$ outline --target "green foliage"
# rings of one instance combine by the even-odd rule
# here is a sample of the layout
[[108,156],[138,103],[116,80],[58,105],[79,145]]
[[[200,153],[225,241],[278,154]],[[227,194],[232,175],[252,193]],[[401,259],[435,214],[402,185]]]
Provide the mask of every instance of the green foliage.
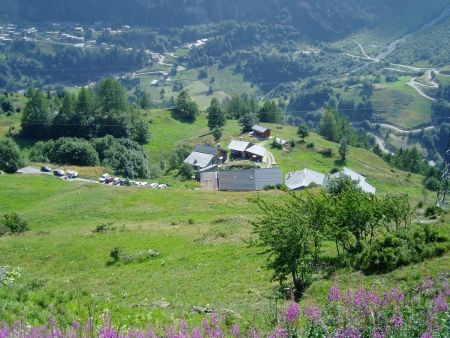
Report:
[[427,177],[424,182],[424,186],[429,190],[434,191],[438,191],[440,187],[440,180],[435,177]]
[[132,127],[131,130],[131,134],[130,139],[140,144],[147,144],[150,140],[149,122],[142,120],[138,120],[140,121],[135,122]]
[[309,136],[309,128],[304,124],[303,124],[299,126],[297,130],[297,134],[301,140],[302,141],[304,141],[305,138]]
[[[74,138],[60,138],[54,142],[47,154],[44,154],[51,162],[61,164],[67,164],[83,166],[95,166],[100,163],[97,152],[91,144],[86,140]],[[37,152],[36,148],[35,152]]]
[[297,292],[301,295],[310,283],[313,270],[314,255],[315,251],[314,244],[315,232],[308,225],[302,212],[305,209],[299,207],[304,205],[301,200],[292,199],[291,204],[281,205],[275,205],[258,198],[253,200],[263,213],[263,216],[253,223],[253,232],[257,237],[256,245],[262,248],[262,252],[267,256],[267,267],[273,271],[272,280],[282,282],[286,280],[288,275],[291,276]]
[[194,102],[189,95],[187,91],[182,91],[178,96],[177,100],[176,101],[176,106],[174,109],[175,112],[179,117],[188,121],[195,121],[199,113],[199,109],[197,103]]
[[428,258],[442,255],[445,251],[445,247],[440,247],[438,244],[439,237],[437,233],[430,228],[428,224],[424,226],[417,226],[413,228],[404,230],[399,230],[394,233],[380,238],[376,238],[372,243],[368,243],[355,261],[355,267],[366,273],[383,273],[391,271],[399,267],[412,263],[416,263]]
[[213,136],[216,142],[217,142],[222,138],[223,134],[223,129],[219,128],[220,127],[215,127],[213,130]]
[[327,110],[323,116],[320,122],[320,134],[326,139],[331,141],[335,141],[337,139],[338,135],[338,127],[337,122],[336,115],[333,111],[329,110]]
[[257,120],[256,116],[254,113],[248,112],[240,116],[239,121],[240,126],[242,126],[242,132],[249,132],[251,131],[253,126],[256,124]]
[[94,230],[91,231],[94,233],[104,233],[112,231],[115,231],[117,228],[114,224],[113,222],[104,222],[106,223],[102,223],[96,226]]
[[179,145],[173,152],[170,156],[169,158],[168,169],[171,170],[178,169],[183,163],[183,162],[189,155],[192,151],[192,147],[185,145]]
[[25,166],[26,162],[22,157],[20,150],[16,143],[10,138],[6,138],[0,141],[0,169],[8,173],[15,173],[19,169]]
[[118,262],[121,258],[122,254],[122,250],[118,247],[114,247],[111,251],[110,254],[111,259],[112,257],[112,263],[114,264]]
[[19,235],[27,231],[28,229],[28,223],[17,214],[15,213],[4,214],[0,222],[11,234],[15,235]]
[[21,125],[22,127],[21,132],[23,136],[31,138],[36,138],[40,139],[48,137],[51,124],[51,119],[49,103],[43,92],[39,90],[34,90],[30,89],[27,93],[28,100],[23,112]]
[[195,173],[194,169],[191,165],[186,163],[182,163],[179,167],[178,171],[178,175],[182,177],[185,180],[189,180],[193,179],[194,176],[195,178]]
[[281,123],[283,120],[283,114],[279,107],[278,106],[275,101],[266,101],[262,104],[264,105],[259,109],[258,113],[258,117],[261,122],[272,123]]
[[213,98],[210,105],[207,109],[208,117],[208,126],[210,130],[214,130],[216,128],[221,128],[225,126],[226,122],[226,116],[224,111],[221,107],[219,102],[217,98]]
[[349,152],[349,148],[347,139],[344,137],[340,140],[338,152],[342,162],[345,162]]

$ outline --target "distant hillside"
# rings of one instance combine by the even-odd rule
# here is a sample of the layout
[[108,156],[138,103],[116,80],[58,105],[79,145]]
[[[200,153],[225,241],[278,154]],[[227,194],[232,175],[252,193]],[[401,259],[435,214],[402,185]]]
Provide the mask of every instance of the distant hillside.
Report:
[[[117,24],[123,24],[144,25],[165,28],[169,28],[204,23],[214,23],[225,20],[254,21],[289,24],[312,38],[327,40],[352,33],[362,28],[369,28],[380,24],[394,16],[398,17],[409,16],[414,18],[418,17],[424,21],[429,19],[430,10],[442,9],[449,1],[441,0],[432,0],[427,2],[412,0],[399,0],[395,1],[379,0],[375,2],[370,0],[305,0],[301,1],[289,0],[250,0],[246,1],[234,0],[100,0],[93,1],[89,0],[18,0],[20,5],[20,14],[22,18],[35,22],[60,21],[93,22],[101,21]],[[417,23],[403,20],[395,20],[400,26],[405,24],[413,26]],[[423,22],[417,22],[418,26]]]

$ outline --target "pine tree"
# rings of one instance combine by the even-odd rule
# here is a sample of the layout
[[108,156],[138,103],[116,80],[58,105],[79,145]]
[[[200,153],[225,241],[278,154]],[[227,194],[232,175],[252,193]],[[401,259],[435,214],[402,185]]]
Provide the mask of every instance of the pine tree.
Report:
[[216,128],[216,127],[220,128],[224,126],[226,123],[226,117],[224,112],[220,105],[220,104],[217,98],[213,98],[210,105],[207,109],[208,115],[208,127],[212,130]]
[[336,117],[336,113],[330,110],[327,110],[323,116],[320,122],[320,134],[327,139],[331,141],[336,141],[338,133],[337,121]]

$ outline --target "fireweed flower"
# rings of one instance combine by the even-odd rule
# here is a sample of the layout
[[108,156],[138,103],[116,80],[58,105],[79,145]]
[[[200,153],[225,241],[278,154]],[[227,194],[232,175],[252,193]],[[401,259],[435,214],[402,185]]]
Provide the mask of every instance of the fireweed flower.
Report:
[[304,313],[309,321],[314,322],[319,322],[321,318],[321,310],[315,305],[311,305],[313,306],[307,307],[304,309]]
[[74,331],[78,331],[80,329],[80,325],[78,321],[76,320],[74,320],[72,324],[72,327]]
[[339,288],[338,288],[336,284],[333,284],[333,285],[330,289],[328,293],[328,294],[327,298],[329,302],[332,302],[339,301],[341,297],[341,292]]
[[383,334],[382,334],[381,330],[378,329],[374,330],[374,331],[372,335],[372,338],[383,338]]
[[285,316],[288,322],[294,322],[298,320],[300,312],[300,308],[298,304],[294,302],[293,302],[291,303],[290,303],[285,313]]
[[287,337],[287,333],[286,332],[283,328],[279,327],[277,327],[277,328],[272,335],[269,336],[269,338],[285,338]]
[[192,338],[202,338],[202,334],[200,329],[199,328],[195,328],[192,330],[191,337]]
[[240,328],[238,324],[234,324],[236,325],[233,325],[229,331],[230,334],[234,337],[239,337],[241,333]]
[[427,331],[423,333],[420,337],[421,338],[433,338],[433,336],[431,332],[429,331]]
[[433,300],[433,306],[432,310],[433,314],[436,314],[441,312],[445,312],[449,310],[448,304],[447,304],[443,294],[441,293],[439,293],[437,297]]
[[402,328],[404,324],[402,316],[398,315],[397,316],[393,316],[390,321],[391,325],[393,325],[396,329],[400,329]]
[[338,331],[335,337],[338,338],[360,338],[362,337],[361,334],[358,329],[357,329],[353,327],[346,327],[348,328],[343,328]]

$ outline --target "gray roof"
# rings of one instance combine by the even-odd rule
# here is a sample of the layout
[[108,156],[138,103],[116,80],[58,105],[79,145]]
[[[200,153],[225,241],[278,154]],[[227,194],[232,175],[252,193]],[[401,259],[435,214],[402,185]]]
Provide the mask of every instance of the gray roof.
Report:
[[200,168],[204,168],[210,165],[214,157],[214,155],[207,154],[196,152],[192,152],[184,162],[197,167]]
[[204,153],[205,154],[216,155],[217,153],[217,148],[207,145],[198,145],[194,148],[194,152]]
[[228,149],[235,151],[239,151],[242,152],[244,151],[249,147],[250,143],[245,141],[242,141],[232,140],[228,146]]
[[285,183],[287,187],[291,190],[299,189],[308,187],[313,183],[322,186],[324,183],[325,175],[305,168],[304,170],[293,172],[288,173],[286,176]]
[[344,175],[345,176],[349,177],[352,181],[356,181],[357,183],[358,188],[359,188],[363,191],[371,194],[375,194],[376,192],[376,188],[366,182],[366,178],[358,173],[346,167],[344,167],[342,171],[331,175],[331,178],[338,178]]
[[248,152],[248,153],[263,157],[266,155],[266,150],[263,146],[257,145],[253,145],[253,146],[247,149],[246,152]]
[[251,191],[262,190],[268,185],[274,186],[282,183],[282,175],[281,168],[266,168],[262,169],[245,169],[239,170],[219,171],[218,176],[219,190],[226,191]]
[[262,133],[266,132],[268,129],[269,131],[269,129],[260,125],[254,125],[252,128],[252,130],[257,132]]

